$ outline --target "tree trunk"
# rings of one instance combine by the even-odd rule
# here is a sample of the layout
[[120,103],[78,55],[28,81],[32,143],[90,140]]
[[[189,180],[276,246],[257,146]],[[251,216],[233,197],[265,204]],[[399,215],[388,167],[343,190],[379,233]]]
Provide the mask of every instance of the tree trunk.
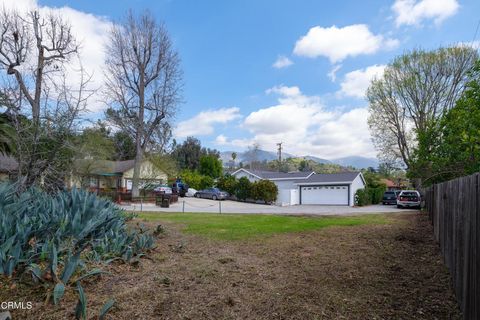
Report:
[[132,197],[139,197],[139,184],[141,164],[143,159],[143,155],[142,138],[144,134],[144,130],[145,102],[145,88],[144,69],[142,65],[140,68],[140,81],[138,89],[139,95],[139,104],[138,123],[138,127],[136,137],[136,154],[135,158],[134,167],[132,186]]
[[143,160],[143,151],[139,144],[137,145],[135,158],[134,167],[132,186],[132,197],[138,197],[139,195],[139,188],[141,164]]

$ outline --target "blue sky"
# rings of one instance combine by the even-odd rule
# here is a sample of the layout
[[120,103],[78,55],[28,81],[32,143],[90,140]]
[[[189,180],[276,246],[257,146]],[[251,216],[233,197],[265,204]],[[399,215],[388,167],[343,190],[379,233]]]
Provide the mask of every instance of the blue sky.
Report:
[[[4,5],[26,7],[36,6],[60,11],[72,23],[84,45],[85,65],[93,70],[98,77],[97,83],[101,84],[102,45],[110,22],[120,19],[130,7],[139,12],[147,8],[160,20],[165,22],[181,58],[184,72],[184,102],[179,108],[175,122],[175,136],[180,141],[188,135],[195,135],[205,145],[222,150],[242,150],[256,142],[264,149],[273,151],[277,142],[283,141],[285,152],[300,155],[312,155],[329,159],[356,155],[374,157],[376,153],[371,143],[366,121],[368,114],[364,91],[373,75],[381,75],[384,66],[397,55],[414,48],[432,49],[444,45],[473,41],[479,20],[480,0],[400,0],[378,1],[281,1],[261,0],[215,1],[157,0],[115,1],[3,0]],[[102,104],[94,103],[92,118],[101,117]]]

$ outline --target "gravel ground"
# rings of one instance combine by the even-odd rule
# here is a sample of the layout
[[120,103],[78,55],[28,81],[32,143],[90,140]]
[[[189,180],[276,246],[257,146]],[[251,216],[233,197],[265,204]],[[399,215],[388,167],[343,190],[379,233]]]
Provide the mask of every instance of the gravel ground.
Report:
[[224,213],[272,214],[295,215],[347,215],[381,213],[415,212],[418,210],[404,209],[399,209],[395,206],[389,205],[374,205],[362,207],[336,206],[307,205],[281,206],[247,203],[234,201],[215,201],[207,199],[187,198],[180,198],[178,202],[173,204],[168,208],[162,208],[153,204],[146,204],[122,205],[122,208],[131,211],[183,212],[194,212],[217,213],[221,212]]

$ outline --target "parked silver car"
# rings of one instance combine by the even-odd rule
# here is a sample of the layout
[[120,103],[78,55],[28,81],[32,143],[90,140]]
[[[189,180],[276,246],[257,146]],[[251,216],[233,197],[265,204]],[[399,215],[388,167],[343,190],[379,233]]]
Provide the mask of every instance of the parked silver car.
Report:
[[201,198],[205,198],[215,200],[224,200],[228,198],[229,194],[217,188],[207,188],[209,189],[204,189],[196,192],[194,197]]
[[421,207],[421,197],[419,192],[415,190],[402,190],[398,196],[397,199],[397,207],[400,208],[408,207],[412,207],[420,209]]
[[167,194],[172,194],[172,188],[171,188],[167,185],[158,185],[153,189],[155,192]]

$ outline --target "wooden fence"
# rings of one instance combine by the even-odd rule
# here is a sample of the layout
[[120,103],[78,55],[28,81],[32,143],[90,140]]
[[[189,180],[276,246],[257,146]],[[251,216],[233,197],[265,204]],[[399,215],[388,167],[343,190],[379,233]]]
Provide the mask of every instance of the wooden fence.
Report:
[[459,178],[434,185],[424,190],[425,194],[425,204],[434,228],[434,235],[440,246],[445,262],[452,276],[454,289],[465,319],[480,319],[480,200],[480,194],[479,190],[480,174],[478,173],[473,175]]

